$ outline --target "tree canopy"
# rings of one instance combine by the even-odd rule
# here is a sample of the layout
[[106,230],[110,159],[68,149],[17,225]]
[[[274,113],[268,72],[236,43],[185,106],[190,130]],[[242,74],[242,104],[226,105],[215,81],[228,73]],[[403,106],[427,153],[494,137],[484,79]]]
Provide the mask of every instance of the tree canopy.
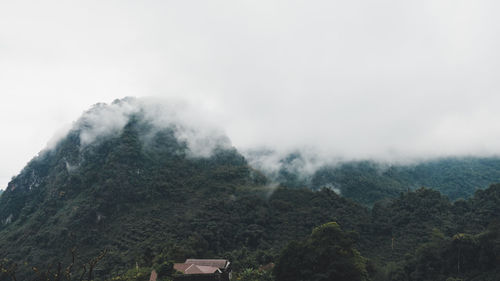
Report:
[[276,281],[325,281],[330,280],[349,281],[363,281],[368,280],[368,273],[366,267],[367,260],[354,248],[357,233],[352,231],[344,232],[336,222],[330,222],[315,228],[310,236],[301,241],[294,241],[287,245],[279,257],[274,272],[276,277]]

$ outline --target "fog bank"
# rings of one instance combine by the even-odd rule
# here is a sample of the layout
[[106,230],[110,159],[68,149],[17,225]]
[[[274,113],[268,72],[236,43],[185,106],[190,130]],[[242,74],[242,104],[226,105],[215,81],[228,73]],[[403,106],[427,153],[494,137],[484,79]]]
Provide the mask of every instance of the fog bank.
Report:
[[[266,148],[284,155],[293,150],[310,151],[321,159],[376,159],[382,161],[403,161],[457,155],[489,156],[500,154],[500,113],[496,107],[500,102],[500,36],[499,2],[487,0],[469,1],[417,1],[284,1],[143,1],[28,1],[5,1],[0,4],[0,126],[4,136],[0,141],[0,187],[40,150],[56,131],[71,124],[83,111],[96,102],[109,103],[124,96],[151,97],[182,100],[201,109],[200,119],[216,124],[239,150],[245,151]],[[98,131],[89,132],[89,140]]]

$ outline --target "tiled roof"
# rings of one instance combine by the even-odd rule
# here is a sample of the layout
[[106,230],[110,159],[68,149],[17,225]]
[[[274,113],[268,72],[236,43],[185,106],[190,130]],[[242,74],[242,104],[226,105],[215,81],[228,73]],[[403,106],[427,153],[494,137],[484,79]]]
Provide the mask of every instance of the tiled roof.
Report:
[[225,269],[229,265],[229,261],[221,259],[187,259],[185,263],[178,263],[174,264],[174,269],[181,272],[185,274],[212,274],[217,272],[221,273],[221,269]]
[[221,272],[218,267],[204,266],[192,264],[188,264],[184,263],[185,264],[174,264],[174,269],[181,272],[185,274],[212,274],[217,272]]
[[184,262],[187,264],[195,264],[201,266],[206,266],[215,267],[223,269],[226,267],[229,262],[227,260],[223,259],[188,259]]
[[187,268],[193,264],[181,263],[175,263],[174,266],[173,266],[175,270],[179,271],[184,273]]
[[219,268],[215,267],[207,266],[200,266],[193,264],[191,266],[186,269],[184,273],[187,274],[212,274],[216,272],[220,272]]

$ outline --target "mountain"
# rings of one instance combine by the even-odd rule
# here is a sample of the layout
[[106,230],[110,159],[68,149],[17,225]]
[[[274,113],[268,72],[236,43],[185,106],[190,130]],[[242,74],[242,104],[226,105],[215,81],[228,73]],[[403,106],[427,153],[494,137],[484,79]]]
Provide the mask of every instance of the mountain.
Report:
[[[289,241],[308,234],[314,226],[335,220],[350,228],[355,226],[344,214],[348,213],[350,218],[362,220],[369,212],[329,191],[315,192],[305,189],[289,190],[268,188],[266,177],[248,165],[244,157],[223,141],[217,141],[208,155],[200,155],[200,149],[193,149],[193,139],[186,139],[190,129],[179,123],[169,123],[161,128],[148,115],[150,109],[134,100],[121,100],[109,105],[97,105],[83,115],[70,132],[53,147],[43,151],[28,164],[10,183],[0,199],[0,252],[3,258],[18,262],[21,277],[29,275],[31,265],[55,264],[69,259],[71,249],[76,247],[81,260],[88,260],[104,249],[108,250],[107,256],[95,273],[99,276],[113,276],[137,264],[150,266],[155,256],[166,252],[170,258],[180,261],[190,256],[201,257],[239,256],[245,248],[254,255],[260,251],[268,251],[268,256],[274,255]],[[236,259],[235,265],[244,264],[243,259]],[[117,119],[122,126],[108,123]],[[130,104],[136,105],[137,109],[127,110]],[[102,122],[106,124],[106,129],[100,128]],[[195,143],[202,141],[201,136]]]
[[[366,270],[372,280],[390,280],[387,276],[404,276],[403,280],[440,280],[438,274],[455,277],[495,276],[495,263],[500,257],[499,234],[494,225],[500,214],[500,184],[477,190],[467,199],[452,201],[438,191],[427,188],[405,189],[398,187],[396,193],[367,207],[350,199],[344,185],[340,186],[340,193],[326,183],[354,181],[350,187],[355,188],[363,177],[398,182],[402,187],[404,178],[419,175],[389,167],[381,173],[373,163],[356,163],[317,171],[311,182],[313,188],[275,186],[272,180],[251,166],[226,138],[210,130],[202,131],[177,118],[181,113],[169,112],[143,100],[123,99],[109,105],[99,104],[83,114],[68,133],[53,146],[39,153],[10,183],[0,198],[0,257],[18,263],[18,280],[29,280],[32,276],[31,266],[47,267],[50,263],[54,268],[58,262],[69,263],[71,249],[76,248],[79,260],[87,261],[106,248],[109,252],[95,270],[95,280],[110,279],[137,267],[147,273],[164,259],[179,261],[189,257],[231,259],[236,274],[243,274],[247,268],[254,268],[284,259],[280,255],[290,242],[307,238],[315,227],[335,221],[352,239],[349,249],[355,247],[366,262]],[[462,237],[470,238],[469,251],[458,256],[464,271],[454,272],[447,262],[454,263],[457,255],[445,255],[463,244]],[[427,256],[443,258],[442,269],[436,273],[427,268]],[[479,259],[481,263],[482,272],[471,270]],[[371,185],[362,185],[360,193]],[[434,243],[437,235],[442,243]]]
[[[233,149],[216,147],[210,157],[199,157],[191,155],[187,141],[179,140],[176,134],[182,128],[171,126],[157,128],[140,112],[129,113],[124,127],[110,134],[106,132],[93,136],[94,140],[88,141],[89,135],[97,129],[88,120],[120,106],[118,102],[111,106],[99,105],[88,112],[56,147],[42,152],[30,162],[10,183],[0,199],[0,252],[10,259],[38,263],[43,261],[54,262],[68,254],[71,248],[76,246],[82,256],[88,258],[104,248],[111,248],[108,261],[118,265],[131,264],[147,249],[147,245],[155,247],[190,237],[178,237],[179,233],[195,233],[190,220],[203,215],[202,208],[231,200],[237,186],[254,185],[262,179],[250,169],[244,158]],[[214,250],[223,246],[214,245]]]
[[372,161],[353,161],[341,162],[331,165],[326,164],[321,165],[312,172],[306,173],[306,166],[311,165],[306,157],[298,152],[287,155],[278,162],[280,168],[274,178],[281,186],[292,187],[308,187],[316,190],[324,187],[330,188],[345,197],[371,207],[376,201],[396,197],[402,192],[406,192],[410,189],[414,190],[421,187],[426,187],[439,191],[453,200],[471,198],[476,190],[486,188],[493,183],[500,182],[500,157],[453,157],[432,159],[411,164],[391,164]]

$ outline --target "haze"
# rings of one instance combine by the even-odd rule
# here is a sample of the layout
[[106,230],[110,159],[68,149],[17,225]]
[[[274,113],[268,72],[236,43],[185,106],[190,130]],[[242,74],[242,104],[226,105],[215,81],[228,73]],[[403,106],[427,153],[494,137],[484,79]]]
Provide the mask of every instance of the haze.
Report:
[[398,160],[455,155],[490,156],[500,154],[500,113],[497,108],[500,103],[500,74],[498,1],[289,1],[0,1],[0,128],[3,134],[0,143],[0,188],[6,187],[8,181],[61,130],[68,126],[93,104],[127,96],[150,96],[184,101],[199,109],[199,118],[221,127],[237,148],[243,150],[264,147],[286,152],[297,148],[313,150],[323,158]]

